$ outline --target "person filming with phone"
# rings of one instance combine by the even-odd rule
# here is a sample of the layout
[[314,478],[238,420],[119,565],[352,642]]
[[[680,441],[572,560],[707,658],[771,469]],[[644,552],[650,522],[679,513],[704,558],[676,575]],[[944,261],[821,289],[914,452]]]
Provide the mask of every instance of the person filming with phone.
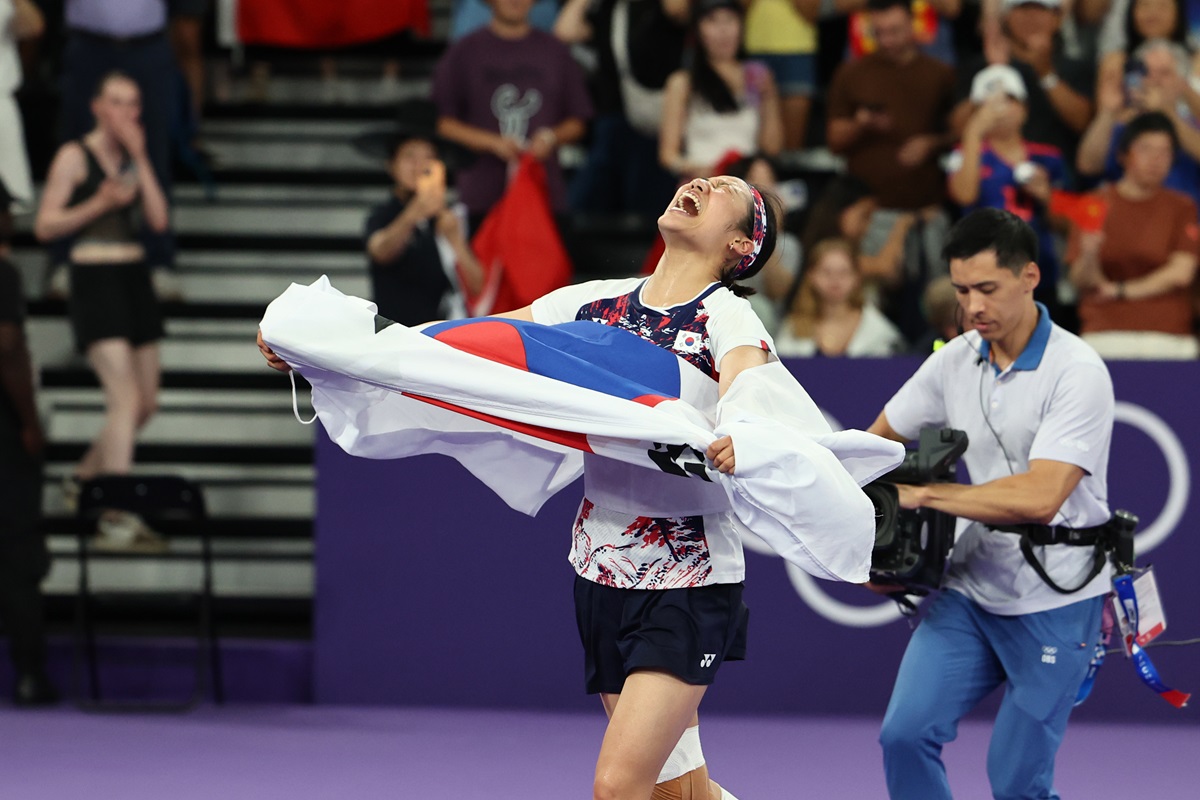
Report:
[[898,487],[901,507],[937,510],[970,523],[959,531],[941,591],[914,632],[901,663],[880,736],[889,795],[892,800],[949,800],[951,794],[941,749],[956,737],[958,721],[995,689],[1004,687],[988,750],[987,772],[995,798],[1058,798],[1053,786],[1055,757],[1100,638],[1102,606],[1112,584],[1103,546],[1109,520],[1107,473],[1115,403],[1111,378],[1102,360],[1089,345],[1055,324],[1033,295],[1040,278],[1037,234],[1012,212],[985,207],[969,214],[952,229],[944,250],[966,332],[933,353],[887,404],[868,431],[898,441],[915,440],[923,429],[948,427],[965,432],[970,440],[964,458],[972,484],[944,483]]
[[436,136],[433,110],[413,108],[396,131],[385,135],[384,148],[388,158],[388,168],[394,182],[391,198],[371,211],[366,224],[365,247],[369,259],[373,298],[381,316],[410,327],[435,319],[452,319],[467,316],[463,290],[474,296],[482,288],[483,270],[468,243],[465,206],[449,205],[445,161],[438,158],[462,159],[462,153]]

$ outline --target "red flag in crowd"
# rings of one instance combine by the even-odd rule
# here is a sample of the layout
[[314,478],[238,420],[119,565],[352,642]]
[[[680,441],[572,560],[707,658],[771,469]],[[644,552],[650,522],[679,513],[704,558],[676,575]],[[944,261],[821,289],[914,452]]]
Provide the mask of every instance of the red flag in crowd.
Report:
[[467,298],[471,313],[476,316],[507,311],[523,307],[548,292],[566,285],[571,279],[572,269],[569,257],[558,231],[548,198],[544,165],[531,156],[524,155],[505,193],[485,218],[472,242],[472,247],[484,270],[484,288],[479,295]]
[[1106,201],[1096,194],[1078,194],[1061,191],[1052,192],[1048,210],[1051,215],[1066,218],[1082,232],[1098,232],[1103,229],[1108,209]]
[[428,0],[320,0],[240,0],[237,7],[237,28],[240,41],[244,44],[251,44],[303,48],[339,47],[376,40],[409,29],[427,37],[430,32],[430,18]]

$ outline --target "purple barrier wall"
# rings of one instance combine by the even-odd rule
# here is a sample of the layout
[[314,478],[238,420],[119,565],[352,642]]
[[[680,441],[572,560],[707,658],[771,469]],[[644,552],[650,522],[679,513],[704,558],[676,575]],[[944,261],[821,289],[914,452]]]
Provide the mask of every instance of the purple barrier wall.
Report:
[[[382,463],[349,457],[322,436],[317,449],[318,482],[315,695],[318,702],[593,708],[597,702],[583,694],[581,656],[572,613],[569,529],[581,490],[577,485],[560,493],[533,519],[510,510],[452,460],[437,455]],[[747,551],[747,600],[752,610],[748,661],[726,665],[705,701],[706,709],[761,713],[855,713],[882,715],[909,631],[907,622],[896,620],[891,602],[880,603],[861,588],[794,577],[779,558]],[[1200,593],[1194,575],[1200,564],[1200,543],[1191,530],[1200,508],[1189,454],[1200,452],[1200,430],[1193,421],[1196,398],[1200,397],[1200,365],[1114,364],[1112,369],[1119,406],[1110,469],[1110,493],[1114,503],[1142,516],[1141,564],[1154,563],[1168,616],[1167,638],[1200,637]],[[865,427],[920,362],[900,359],[889,361],[796,361],[788,364],[819,404],[846,427]],[[1080,717],[1196,722],[1195,710],[1175,711],[1140,684],[1120,655],[1109,657],[1092,698],[1079,711]],[[1179,688],[1200,691],[1200,648],[1152,648],[1151,652],[1165,680]]]

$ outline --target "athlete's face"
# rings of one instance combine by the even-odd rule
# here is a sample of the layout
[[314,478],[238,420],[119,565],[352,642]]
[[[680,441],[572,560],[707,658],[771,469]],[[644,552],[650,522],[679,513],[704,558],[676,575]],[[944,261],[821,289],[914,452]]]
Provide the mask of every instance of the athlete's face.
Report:
[[1017,274],[997,263],[995,251],[987,250],[966,259],[951,259],[949,267],[951,280],[963,313],[964,327],[976,329],[987,342],[1002,340],[1019,327],[1031,311],[1037,312],[1032,300],[1032,294],[1040,279],[1040,272],[1036,264],[1030,262]]
[[706,179],[700,178],[685,184],[678,189],[672,202],[658,220],[659,228],[665,237],[672,235],[684,236],[699,249],[706,251],[718,250],[724,253],[732,260],[746,254],[753,247],[740,227],[753,207],[754,200],[749,185],[742,179],[729,176],[718,176]]

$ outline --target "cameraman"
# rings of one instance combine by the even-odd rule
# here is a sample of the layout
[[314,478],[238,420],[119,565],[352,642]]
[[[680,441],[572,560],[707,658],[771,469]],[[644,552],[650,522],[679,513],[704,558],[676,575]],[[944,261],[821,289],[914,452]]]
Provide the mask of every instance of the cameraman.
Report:
[[[897,487],[903,508],[929,508],[974,521],[960,533],[952,553],[944,588],[909,641],[881,731],[885,771],[891,799],[937,800],[951,796],[940,751],[955,738],[958,720],[1001,683],[1006,688],[989,747],[988,773],[995,798],[1058,798],[1053,788],[1054,760],[1075,699],[1100,636],[1101,612],[1110,577],[1106,563],[1097,571],[1094,547],[1044,543],[1077,532],[1091,543],[1108,519],[1106,476],[1114,406],[1112,382],[1104,363],[1088,345],[1056,325],[1032,296],[1040,278],[1036,233],[1008,211],[988,208],[972,212],[953,228],[943,252],[968,331],[933,354],[887,404],[869,431],[903,443],[927,427],[950,427],[967,431],[971,443],[964,458],[974,485],[952,483]],[[1038,572],[1065,591],[1055,590]]]

